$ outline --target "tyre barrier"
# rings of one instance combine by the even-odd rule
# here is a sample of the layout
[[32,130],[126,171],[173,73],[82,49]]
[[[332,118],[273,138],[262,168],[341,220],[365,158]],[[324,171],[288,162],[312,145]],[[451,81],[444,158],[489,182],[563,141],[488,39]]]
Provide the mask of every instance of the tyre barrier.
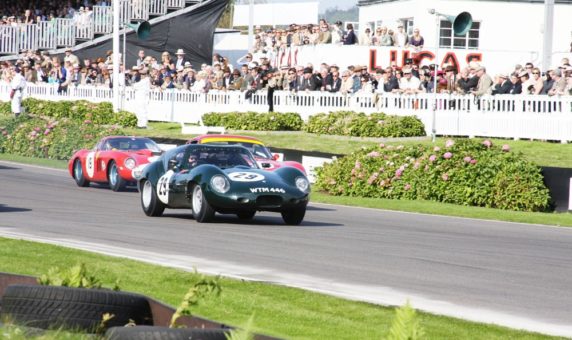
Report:
[[[24,331],[29,337],[40,335],[46,330],[68,328],[72,331],[92,332],[96,329],[107,337],[111,336],[115,339],[188,339],[191,334],[193,339],[213,340],[224,339],[233,328],[219,322],[195,316],[180,316],[176,323],[182,328],[168,329],[172,316],[176,310],[172,307],[152,298],[139,294],[101,289],[76,288],[38,285],[36,277],[0,272],[0,323],[12,324],[25,327]],[[279,340],[279,338],[254,333],[254,340]],[[116,315],[101,327],[104,313]],[[135,323],[136,327],[124,327]]]
[[[111,327],[127,325],[131,321],[138,325],[153,325],[153,319],[149,303],[145,297],[137,294],[101,289],[89,289],[54,286],[22,285],[11,285],[6,288],[1,303],[0,318],[24,326],[45,329],[51,329],[62,328],[93,333],[98,329],[105,330]],[[103,324],[103,317],[106,313],[114,316]]]
[[186,340],[190,339],[197,340],[226,340],[230,330],[220,329],[200,329],[178,328],[143,326],[136,326],[134,327],[115,327],[108,329],[105,335],[105,339],[110,340],[139,340],[143,339],[148,340],[162,340],[166,339],[173,340]]

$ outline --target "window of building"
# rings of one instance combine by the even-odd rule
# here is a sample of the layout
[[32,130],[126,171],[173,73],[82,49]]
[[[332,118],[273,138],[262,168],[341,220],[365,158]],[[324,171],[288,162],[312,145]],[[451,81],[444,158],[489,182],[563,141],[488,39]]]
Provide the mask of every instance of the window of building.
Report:
[[471,29],[463,36],[458,36],[454,35],[451,21],[445,20],[441,20],[440,25],[440,31],[439,44],[440,48],[459,49],[479,49],[479,40],[480,22],[473,22]]
[[408,36],[411,36],[413,34],[414,26],[414,22],[413,18],[404,18],[400,20],[404,23],[404,32],[406,32]]

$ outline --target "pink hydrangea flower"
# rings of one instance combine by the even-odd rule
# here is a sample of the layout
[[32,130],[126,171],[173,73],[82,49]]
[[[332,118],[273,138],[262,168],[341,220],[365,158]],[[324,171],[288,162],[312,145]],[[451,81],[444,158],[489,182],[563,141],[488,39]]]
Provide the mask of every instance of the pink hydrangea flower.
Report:
[[467,156],[463,158],[464,162],[470,163],[472,159],[470,158],[472,157]]
[[35,127],[33,130],[37,132],[40,132],[42,130],[38,127]]
[[397,169],[395,173],[395,177],[400,178],[403,172],[403,170],[399,169]]
[[481,143],[484,145],[488,148],[490,148],[492,146],[492,142],[489,140],[485,140]]
[[477,163],[477,160],[475,159],[471,159],[470,163],[474,165],[475,164]]
[[510,150],[510,146],[508,144],[504,144],[502,147],[502,151],[507,152],[511,151]]
[[385,180],[381,180],[379,184],[380,188],[381,187],[385,186],[386,182]]
[[411,189],[411,185],[409,183],[404,186],[404,190],[408,191],[409,190]]
[[447,152],[442,156],[446,159],[448,159],[452,158],[453,154],[451,152]]
[[361,163],[358,161],[356,161],[355,164],[355,169],[360,169],[361,167]]
[[429,157],[429,161],[431,162],[433,162],[437,159],[436,155],[432,155]]
[[380,143],[379,146],[381,148],[385,148],[385,144],[384,143]]
[[435,152],[437,152],[441,150],[441,148],[437,146],[435,146],[433,150]]
[[445,181],[448,181],[449,177],[447,173],[445,173],[442,175],[442,179]]
[[85,121],[84,119],[84,124],[90,124],[93,122],[91,120],[87,119]]
[[421,163],[417,161],[418,162],[415,162],[413,167],[414,169],[418,169],[420,167]]
[[375,151],[373,151],[367,154],[368,157],[372,157],[375,158],[380,156],[379,152]]
[[447,140],[445,144],[446,148],[448,148],[452,147],[455,143],[453,140],[449,139],[450,140]]
[[369,178],[367,182],[369,185],[373,184],[373,182],[377,179],[379,174],[376,172],[372,174]]
[[48,135],[49,134],[51,130],[50,129],[46,129],[44,132],[44,135]]

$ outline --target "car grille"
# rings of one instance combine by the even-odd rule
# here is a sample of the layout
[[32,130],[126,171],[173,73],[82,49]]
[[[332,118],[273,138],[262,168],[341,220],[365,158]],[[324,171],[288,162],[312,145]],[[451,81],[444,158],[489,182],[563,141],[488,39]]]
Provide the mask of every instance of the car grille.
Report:
[[256,200],[256,204],[258,207],[265,208],[271,208],[280,207],[282,204],[282,198],[281,196],[271,195],[261,195],[263,196],[259,196]]

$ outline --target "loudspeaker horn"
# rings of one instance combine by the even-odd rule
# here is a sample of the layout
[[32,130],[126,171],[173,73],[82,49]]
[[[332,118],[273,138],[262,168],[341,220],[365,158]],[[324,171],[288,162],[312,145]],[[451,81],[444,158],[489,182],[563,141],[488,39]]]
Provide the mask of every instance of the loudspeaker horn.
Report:
[[448,21],[452,22],[453,28],[453,33],[457,36],[463,36],[471,29],[473,21],[471,13],[464,11],[466,12],[462,12],[456,16],[449,15],[445,15]]
[[143,40],[145,40],[150,36],[151,32],[151,26],[149,22],[148,21],[144,21],[139,23],[135,24],[128,23],[126,26],[135,30],[138,39]]

